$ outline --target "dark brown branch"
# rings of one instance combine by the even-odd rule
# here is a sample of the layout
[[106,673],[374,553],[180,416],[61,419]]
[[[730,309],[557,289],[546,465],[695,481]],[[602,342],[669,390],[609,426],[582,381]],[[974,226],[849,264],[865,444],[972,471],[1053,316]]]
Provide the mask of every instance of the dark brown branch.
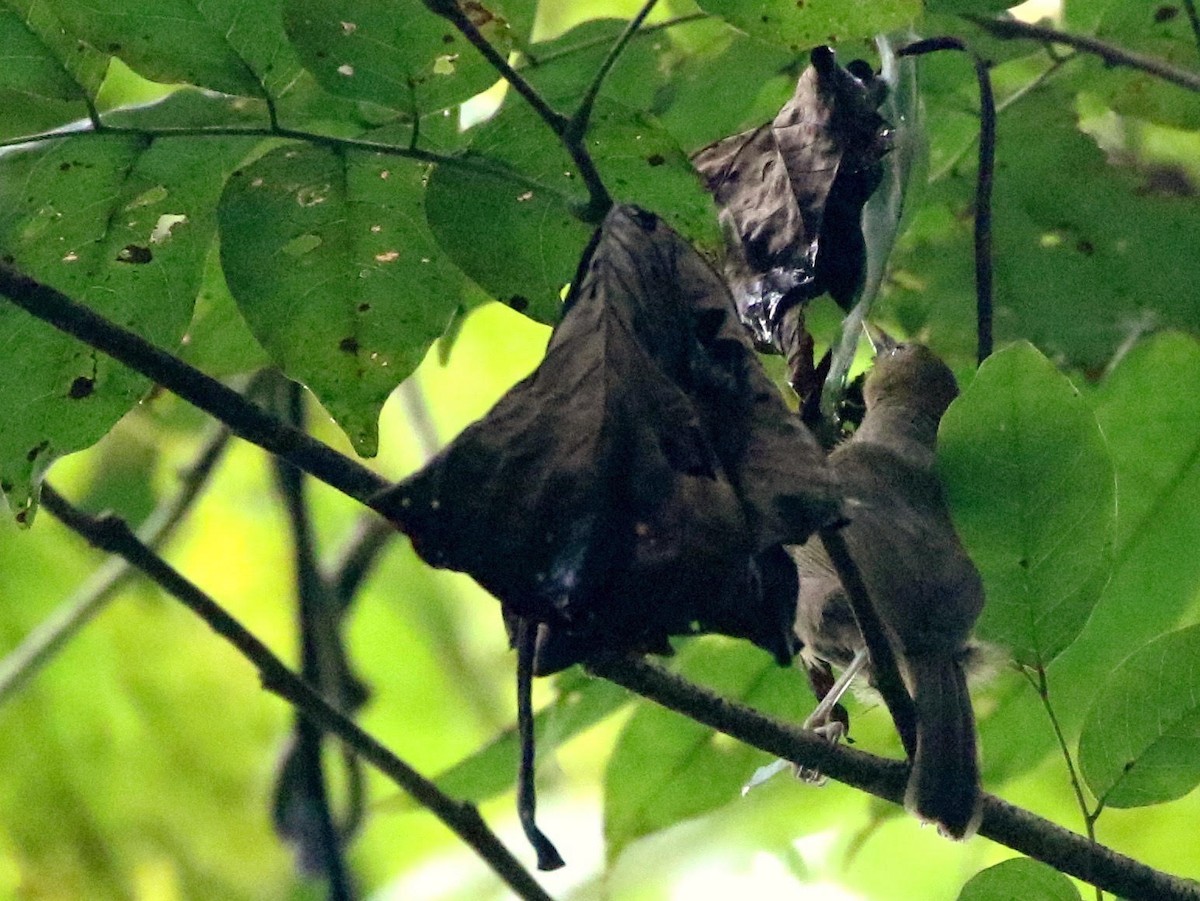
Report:
[[886,632],[843,537],[837,528],[825,528],[818,534],[841,583],[868,651],[873,685],[880,693],[893,719],[907,754],[911,760],[916,751],[916,714],[914,704],[905,686]]
[[974,222],[974,248],[977,307],[977,363],[981,364],[991,355],[993,348],[993,326],[994,288],[992,238],[992,201],[995,161],[996,125],[996,107],[987,63],[960,40],[950,37],[940,37],[915,42],[899,50],[898,56],[920,55],[941,50],[954,50],[967,53],[973,61],[980,99],[980,127]]
[[605,80],[628,43],[641,27],[645,19],[657,3],[657,0],[646,0],[636,15],[631,19],[622,33],[613,44],[595,74],[575,112],[566,126],[564,133],[567,140],[580,141],[586,133],[594,103]]
[[549,896],[485,824],[474,806],[449,797],[338,710],[288,668],[271,650],[212,599],[137,539],[124,521],[110,515],[93,516],[75,508],[47,484],[42,490],[45,509],[100,550],[122,557],[198,616],[258,669],[264,688],[286,700],[319,728],[336,736],[361,757],[372,764],[439,819],[475,851],[520,898],[551,901]]
[[612,206],[612,200],[584,144],[583,134],[573,134],[570,127],[572,121],[551,107],[537,92],[482,35],[456,0],[424,0],[426,6],[431,12],[444,18],[457,28],[517,93],[523,97],[562,143],[574,162],[589,193],[589,202],[584,209],[575,211],[578,218],[597,225]]
[[228,387],[59,292],[0,263],[0,294],[37,318],[99,350],[154,381],[227,425],[236,434],[287,461],[369,507],[371,497],[389,485],[385,478],[321,442],[271,416]]
[[[896,804],[902,804],[908,768],[900,762],[882,759],[845,746],[835,746],[796,725],[781,722],[695,685],[647,661],[632,659],[598,661],[589,667],[596,674],[668,708],[769,753],[820,770],[822,774]],[[1200,885],[1154,869],[996,797],[985,794],[983,819],[979,834],[1119,896],[1140,901],[1200,901]]]
[[1008,18],[990,18],[967,15],[968,19],[995,37],[1002,39],[1026,39],[1066,45],[1101,58],[1106,64],[1138,69],[1193,92],[1200,92],[1200,74],[1179,68],[1158,58],[1138,54],[1089,36],[1071,34],[1043,26]]

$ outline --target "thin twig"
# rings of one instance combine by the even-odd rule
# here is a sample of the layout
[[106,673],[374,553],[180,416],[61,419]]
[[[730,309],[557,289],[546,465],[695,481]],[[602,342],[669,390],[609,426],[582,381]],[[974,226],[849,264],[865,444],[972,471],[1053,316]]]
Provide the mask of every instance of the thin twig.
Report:
[[291,703],[311,722],[334,735],[395,782],[475,850],[488,866],[523,899],[552,900],[487,826],[474,806],[452,799],[353,722],[295,674],[259,640],[223,608],[137,539],[124,521],[110,515],[93,516],[77,509],[48,485],[43,487],[43,504],[49,512],[98,549],[122,557],[191,610],[258,669],[264,688]]
[[[578,43],[535,57],[528,53],[525,54],[527,62],[517,64],[517,71],[522,71],[526,68],[535,69],[559,59],[571,56],[598,46],[609,44],[611,40],[606,36],[583,40]],[[701,10],[642,26],[633,37],[640,38],[681,25],[707,20],[711,17]]]
[[1002,39],[1025,39],[1062,44],[1099,57],[1108,65],[1129,67],[1143,71],[1193,92],[1200,92],[1200,74],[1179,68],[1158,58],[1138,54],[1089,36],[1071,34],[1044,26],[1007,18],[989,18],[972,15],[964,16],[995,37]]
[[225,423],[234,433],[276,455],[369,507],[373,496],[389,486],[382,476],[299,430],[286,425],[217,380],[160,349],[134,333],[111,322],[53,288],[40,283],[0,263],[0,294],[37,318],[103,352],[168,389],[196,407]]
[[588,205],[574,212],[581,219],[590,223],[599,223],[612,205],[612,200],[584,144],[583,135],[568,135],[569,119],[552,108],[530,84],[508,62],[479,31],[456,0],[424,0],[426,7],[453,24],[510,85],[519,94],[526,100],[543,121],[560,140],[572,159],[589,193]]
[[586,133],[595,101],[607,76],[631,39],[638,32],[647,16],[656,4],[658,0],[646,0],[640,10],[628,23],[626,27],[613,44],[598,68],[575,112],[565,128],[564,136],[567,141],[580,141]]
[[1034,672],[1024,669],[1022,670],[1033,686],[1047,714],[1067,768],[1072,789],[1084,820],[1086,832],[1090,841],[1096,841],[1094,825],[1095,821],[1092,817],[1084,794],[1081,781],[1067,742],[1049,696],[1048,680],[1044,668],[1038,666]]
[[953,50],[967,53],[973,61],[980,99],[980,121],[979,150],[974,217],[974,246],[977,310],[977,363],[981,364],[991,355],[993,347],[993,318],[992,203],[995,161],[996,107],[987,63],[959,39],[950,37],[940,37],[916,42],[898,50],[899,56],[920,55],[941,50]]
[[[782,722],[693,684],[647,661],[629,658],[598,660],[588,666],[593,672],[663,706],[771,754],[819,770],[824,775],[899,805],[903,803],[908,770],[901,762],[881,758],[844,746],[836,746],[794,724]],[[983,818],[979,834],[1075,877],[1125,898],[1159,901],[1200,901],[1200,884],[1163,873],[994,796],[983,795]]]
[[409,159],[416,161],[508,180],[517,185],[551,193],[572,209],[573,197],[551,183],[538,180],[477,154],[446,155],[410,146],[406,147],[358,138],[345,138],[302,131],[284,127],[167,127],[145,128],[133,126],[120,126],[102,123],[82,130],[45,132],[0,141],[0,147],[24,145],[49,140],[92,135],[134,135],[152,139],[191,137],[251,137],[288,139],[336,150],[353,150]]
[[914,704],[903,682],[890,642],[860,573],[838,528],[830,527],[820,531],[819,536],[842,585],[869,654],[873,685],[880,693],[893,719],[908,757],[912,760],[916,751],[916,729],[917,719]]
[[[111,559],[93,573],[78,590],[26,636],[24,640],[0,661],[0,706],[16,695],[24,685],[100,612],[132,575],[132,567],[122,559]],[[193,463],[180,473],[180,488],[173,496],[159,505],[147,518],[139,530],[139,538],[151,547],[160,548],[173,534],[195,503],[226,448],[231,434],[227,428],[217,426],[203,443]]]

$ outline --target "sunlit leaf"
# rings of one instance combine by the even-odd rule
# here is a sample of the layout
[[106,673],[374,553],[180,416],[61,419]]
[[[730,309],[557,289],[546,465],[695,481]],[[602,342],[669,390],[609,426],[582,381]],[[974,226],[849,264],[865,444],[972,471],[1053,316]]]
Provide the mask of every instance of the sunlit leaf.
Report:
[[1044,863],[1026,858],[1017,858],[994,865],[981,871],[969,880],[958,896],[958,901],[1011,901],[1018,898],[1024,901],[1079,901],[1080,896],[1076,887],[1066,876]]
[[1070,382],[1029,344],[1015,344],[996,353],[979,370],[973,382],[944,415],[939,435],[939,466],[956,526],[984,580],[987,602],[978,629],[980,636],[1004,645],[1020,663],[1044,667],[1078,635],[1109,577],[1116,520],[1115,489],[1112,463],[1095,418]]
[[1200,627],[1195,626],[1165,635],[1138,649],[1116,668],[1089,710],[1080,740],[1079,765],[1093,795],[1107,806],[1122,808],[1157,804],[1184,796],[1200,783]]
[[230,289],[255,336],[285,373],[309,386],[347,433],[359,453],[372,456],[378,447],[378,413],[391,390],[412,372],[431,343],[446,330],[458,306],[462,278],[438,250],[425,225],[422,192],[427,167],[407,160],[359,152],[290,146],[278,148],[235,173],[222,198],[220,210],[222,260]]

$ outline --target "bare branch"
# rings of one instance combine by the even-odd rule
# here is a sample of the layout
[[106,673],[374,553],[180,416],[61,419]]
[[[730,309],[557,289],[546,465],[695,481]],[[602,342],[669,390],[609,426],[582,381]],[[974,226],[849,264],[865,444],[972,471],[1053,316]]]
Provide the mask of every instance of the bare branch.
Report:
[[[845,746],[835,746],[793,724],[781,722],[745,706],[723,698],[647,661],[629,658],[593,662],[591,671],[655,702],[764,751],[818,770],[824,775],[898,805],[902,805],[908,769],[902,762],[883,759]],[[984,816],[978,834],[1124,898],[1148,901],[1200,901],[1200,884],[1158,871],[996,797],[985,794],[983,801]]]
[[43,488],[43,504],[49,512],[98,549],[121,557],[190,609],[257,668],[265,688],[295,706],[310,722],[339,738],[357,754],[375,766],[465,841],[519,897],[536,901],[553,901],[486,825],[473,805],[461,803],[449,797],[332,705],[293,672],[260,641],[223,608],[140,541],[123,521],[110,515],[93,516],[77,509],[48,485]]
[[218,381],[54,289],[0,263],[0,294],[37,318],[103,352],[168,389],[196,407],[225,423],[234,433],[287,461],[369,507],[372,496],[389,485],[380,475],[303,432],[278,420]]
[[1158,58],[1138,54],[1089,36],[1071,34],[1043,26],[1008,18],[990,18],[967,15],[966,18],[999,39],[1027,39],[1066,45],[1086,53],[1098,56],[1110,65],[1138,69],[1193,92],[1200,92],[1200,74],[1179,68]]

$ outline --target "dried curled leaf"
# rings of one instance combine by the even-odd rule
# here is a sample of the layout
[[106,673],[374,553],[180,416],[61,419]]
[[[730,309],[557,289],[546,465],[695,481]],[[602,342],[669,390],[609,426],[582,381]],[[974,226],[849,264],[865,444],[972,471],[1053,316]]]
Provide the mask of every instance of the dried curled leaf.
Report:
[[839,504],[821,451],[763,373],[722,280],[687,243],[655,216],[625,205],[610,212],[583,258],[564,312],[539,369],[513,389],[420,472],[389,489],[380,506],[430,565],[468,572],[501,601],[505,614],[541,623],[536,671],[542,675],[604,651],[669,651],[667,636],[709,630],[749,639],[784,660],[792,656],[796,577],[778,545],[798,542],[837,514]]
[[[866,255],[860,220],[863,206],[882,179],[880,160],[891,149],[892,129],[877,111],[887,87],[861,60],[839,67],[830,47],[814,48],[810,65],[800,77],[794,95],[772,122],[705,147],[692,159],[719,204],[728,250],[726,273],[739,313],[760,344],[774,347],[793,358],[806,335],[802,320],[784,321],[788,312],[826,291],[846,309],[862,284]],[[795,384],[797,362],[790,359]]]

